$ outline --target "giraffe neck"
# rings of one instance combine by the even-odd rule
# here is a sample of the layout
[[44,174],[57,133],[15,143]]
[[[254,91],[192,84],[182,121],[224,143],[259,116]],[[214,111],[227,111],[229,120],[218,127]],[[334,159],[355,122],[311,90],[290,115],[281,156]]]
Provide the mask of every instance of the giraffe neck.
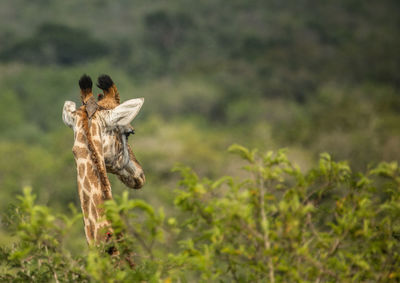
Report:
[[[102,174],[105,174],[105,166],[102,151],[102,144],[100,138],[100,129],[97,120],[93,117],[89,130],[85,129],[85,124],[87,124],[87,118],[84,111],[77,111],[78,116],[77,125],[73,149],[75,159],[77,168],[77,175],[78,191],[83,215],[86,238],[89,243],[97,243],[106,239],[106,232],[111,230],[109,222],[105,218],[103,206],[104,201],[111,198],[111,187],[106,175],[102,179]],[[95,150],[96,154],[92,155]],[[92,159],[97,158],[97,160]]]

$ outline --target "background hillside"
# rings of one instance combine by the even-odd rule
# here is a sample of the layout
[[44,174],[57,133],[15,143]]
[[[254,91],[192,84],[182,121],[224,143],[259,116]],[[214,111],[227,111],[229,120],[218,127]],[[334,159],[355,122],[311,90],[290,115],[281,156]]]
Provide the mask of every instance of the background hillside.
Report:
[[[351,0],[319,1],[237,1],[208,0],[202,1],[150,1],[100,0],[38,1],[15,0],[0,2],[0,205],[3,212],[25,185],[32,186],[39,202],[60,211],[67,211],[69,202],[79,207],[76,185],[76,175],[72,152],[72,131],[62,123],[61,113],[64,100],[79,101],[78,79],[85,72],[94,78],[103,73],[109,74],[117,85],[123,100],[144,96],[145,104],[133,124],[137,132],[130,142],[147,175],[147,185],[140,191],[130,191],[130,197],[143,199],[154,205],[170,209],[178,177],[170,170],[177,162],[192,166],[199,175],[211,178],[235,172],[241,165],[224,153],[230,144],[239,143],[264,150],[286,147],[289,155],[305,171],[321,152],[330,152],[335,160],[347,159],[357,170],[365,170],[370,164],[400,159],[400,2],[394,0],[372,1]],[[121,194],[125,188],[111,176],[114,194]],[[85,247],[83,231],[76,230],[76,238],[81,244],[72,248]],[[4,243],[10,240],[4,227],[0,241]]]

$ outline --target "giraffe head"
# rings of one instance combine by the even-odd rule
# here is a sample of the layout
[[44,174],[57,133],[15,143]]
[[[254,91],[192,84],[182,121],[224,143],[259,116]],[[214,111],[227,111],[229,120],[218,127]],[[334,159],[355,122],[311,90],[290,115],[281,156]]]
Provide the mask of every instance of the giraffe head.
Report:
[[[97,151],[98,164],[103,162],[108,172],[116,174],[121,181],[130,188],[139,189],[144,185],[145,177],[142,168],[136,159],[127,141],[132,129],[130,124],[139,112],[144,102],[144,98],[138,98],[129,100],[119,105],[119,95],[115,85],[109,76],[104,75],[99,77],[98,86],[103,89],[106,105],[99,104],[91,117],[87,117],[90,127],[93,127],[91,137],[98,146],[98,150],[92,148],[92,151]],[[74,147],[81,141],[77,138],[80,132],[84,131],[83,124],[78,122],[85,119],[85,109],[88,115],[88,109],[92,104],[94,99],[92,91],[92,83],[91,78],[85,75],[80,78],[79,84],[81,89],[81,98],[83,105],[77,110],[75,103],[67,100],[64,105],[63,116],[64,123],[74,130],[75,138]],[[115,98],[116,94],[118,98],[115,103],[111,103],[111,97]]]

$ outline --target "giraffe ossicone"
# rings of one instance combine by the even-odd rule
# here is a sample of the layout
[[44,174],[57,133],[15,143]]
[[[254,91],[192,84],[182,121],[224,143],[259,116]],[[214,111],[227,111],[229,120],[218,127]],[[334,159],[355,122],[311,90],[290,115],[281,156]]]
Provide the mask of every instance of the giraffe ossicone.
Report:
[[[90,77],[83,75],[79,82],[81,90],[81,98],[83,105],[77,109],[75,103],[67,100],[64,105],[62,117],[65,124],[73,130],[74,134],[73,152],[77,169],[77,175],[78,191],[84,220],[85,232],[88,243],[98,243],[107,239],[107,233],[112,233],[111,225],[105,218],[103,205],[105,201],[112,198],[111,186],[107,176],[107,172],[115,174],[127,186],[134,189],[140,189],[145,181],[145,176],[142,168],[136,158],[127,141],[127,131],[132,131],[130,124],[139,112],[144,102],[143,98],[130,99],[121,104],[116,103],[111,110],[100,106],[89,116],[86,108],[88,101],[93,100],[92,83]],[[108,88],[116,89],[114,84]]]

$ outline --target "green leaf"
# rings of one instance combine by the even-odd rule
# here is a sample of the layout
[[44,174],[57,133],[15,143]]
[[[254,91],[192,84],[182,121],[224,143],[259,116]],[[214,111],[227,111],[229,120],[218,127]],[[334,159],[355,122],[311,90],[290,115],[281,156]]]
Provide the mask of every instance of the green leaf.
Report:
[[258,151],[254,150],[250,152],[246,147],[236,144],[232,144],[228,149],[229,152],[232,153],[239,155],[239,156],[248,161],[251,163],[254,163],[255,161],[255,153]]

